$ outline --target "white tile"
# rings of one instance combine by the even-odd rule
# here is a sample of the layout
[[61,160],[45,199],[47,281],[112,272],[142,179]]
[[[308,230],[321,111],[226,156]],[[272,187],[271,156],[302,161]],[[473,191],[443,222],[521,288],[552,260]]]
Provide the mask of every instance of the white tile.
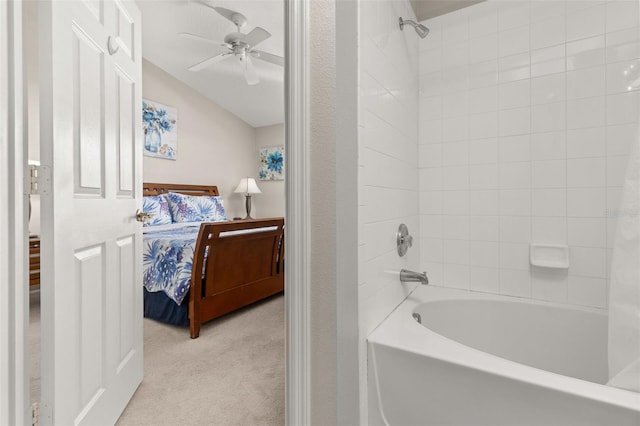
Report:
[[443,239],[422,238],[420,242],[421,244],[421,251],[425,258],[426,258],[433,262],[442,262],[443,258]]
[[566,158],[566,150],[565,133],[563,132],[554,132],[533,134],[531,137],[531,156],[533,160],[541,160],[562,159]]
[[442,70],[442,51],[440,47],[429,51],[421,52],[419,55],[419,71],[420,75],[429,73],[438,72]]
[[571,159],[567,160],[567,188],[592,187],[602,187],[606,186],[606,162],[605,157],[596,157],[592,158]]
[[442,188],[445,190],[464,190],[469,188],[469,170],[467,166],[447,166],[442,168],[442,175],[443,179]]
[[488,112],[494,111],[498,110],[498,93],[497,86],[491,86],[475,89],[470,89],[468,96],[468,109],[470,114]]
[[606,278],[607,274],[606,262],[607,258],[606,253],[606,249],[602,248],[589,248],[572,246],[570,249],[570,262],[569,275],[586,276],[600,278]]
[[531,26],[531,49],[537,49],[557,45],[565,42],[565,19],[564,14],[560,15],[554,16],[542,21],[533,22]]
[[419,145],[419,167],[440,167],[442,164],[442,144],[431,144],[427,145]]
[[[498,31],[498,22],[497,7],[495,3],[487,2],[476,6],[476,10],[469,16],[469,34],[471,39],[496,32]],[[477,10],[478,6],[484,7],[484,10]]]
[[537,188],[566,188],[566,161],[562,160],[546,160],[544,161],[534,161],[532,164],[532,187]]
[[488,138],[490,139],[473,140],[469,142],[469,160],[470,164],[475,164],[496,163],[498,159],[498,141],[494,138]]
[[443,267],[442,263],[435,262],[431,262],[427,259],[421,256],[421,261],[420,265],[424,267],[426,270],[430,284],[435,285],[444,286],[443,279]]
[[606,34],[606,59],[607,63],[612,63],[625,60],[632,60],[640,57],[640,47],[639,28],[636,27]]
[[[606,218],[607,226],[607,249],[611,249],[615,246],[616,242],[617,234],[619,227],[619,223],[618,218]],[[609,267],[609,275],[611,272],[611,255],[607,263]]]
[[571,0],[565,2],[566,8],[565,13],[568,15],[576,12],[583,9],[591,8],[595,6],[602,5],[605,0]]
[[596,66],[598,67],[585,68],[567,72],[566,77],[566,87],[567,99],[574,99],[601,96],[605,94],[606,82],[606,74],[604,66]]
[[437,96],[442,95],[443,79],[442,81],[443,75],[441,71],[437,71],[420,75],[419,80],[420,95],[424,97]]
[[443,225],[443,234],[445,239],[454,240],[467,240],[469,237],[469,220],[468,216],[444,216]]
[[420,234],[421,238],[443,239],[443,215],[422,215],[420,218]]
[[474,64],[498,58],[498,34],[490,34],[487,35],[470,39],[468,46],[469,46],[468,59],[469,64]]
[[419,123],[420,144],[442,143],[442,120],[424,120]]
[[607,75],[606,88],[607,94],[625,93],[631,91],[638,90],[638,85],[636,81],[640,75],[640,60],[636,59],[632,59],[607,65]]
[[567,244],[567,217],[532,217],[532,242],[544,243]]
[[566,61],[565,44],[555,46],[531,51],[531,77],[535,77],[563,72],[566,70]]
[[607,229],[606,224],[606,219],[602,218],[568,218],[568,241],[569,245],[574,246],[586,247],[605,248],[607,243],[606,234]]
[[564,73],[559,73],[540,77],[532,78],[531,81],[531,101],[534,105],[552,102],[564,101],[565,99],[566,86]]
[[539,271],[536,270],[531,272],[532,290],[532,297],[535,299],[549,301],[559,303],[567,303],[568,285],[567,275],[563,272]]
[[570,217],[604,217],[606,210],[606,192],[604,188],[587,188],[583,189],[567,189],[567,215]]
[[425,168],[419,170],[419,187],[421,191],[427,191],[442,190],[442,168]]
[[498,164],[481,164],[479,165],[469,165],[470,190],[489,189],[498,189]]
[[515,190],[500,190],[500,215],[507,216],[527,216],[531,215],[531,190],[527,189],[519,189]]
[[450,264],[444,263],[443,265],[444,285],[448,287],[465,289],[469,289],[469,266],[467,265]]
[[547,1],[535,1],[531,2],[531,22],[535,22],[547,20],[553,17],[561,16],[564,20],[565,10],[565,1],[557,0],[559,1],[549,0]]
[[467,116],[460,116],[458,117],[446,118],[442,120],[442,142],[457,141],[467,139],[468,134],[467,129]]
[[522,80],[518,81],[500,84],[498,87],[499,103],[499,108],[502,110],[529,106],[530,102],[530,84],[529,80]]
[[529,244],[517,243],[506,243],[500,242],[500,267],[510,269],[529,270]]
[[499,271],[497,268],[475,267],[471,266],[470,269],[470,289],[473,291],[491,293],[499,293]]
[[500,162],[510,162],[529,161],[530,157],[530,135],[522,135],[503,137],[499,138],[499,156]]
[[568,43],[567,42],[566,49],[567,62],[566,67],[567,71],[593,67],[605,64],[605,36],[597,36]]
[[453,21],[449,23],[443,23],[442,42],[447,45],[456,43],[462,41],[469,39],[469,34],[468,19],[464,18],[459,20]]
[[505,110],[499,112],[499,135],[504,136],[524,134],[530,133],[531,126],[530,123],[530,110],[529,106],[524,108],[520,108]]
[[469,243],[469,264],[472,266],[488,267],[493,268],[498,267],[499,263],[499,243],[495,242],[473,241]]
[[467,114],[468,103],[467,100],[467,93],[463,91],[463,92],[452,93],[448,94],[442,96],[442,105],[443,117],[447,118],[454,117]]
[[498,128],[498,114],[495,110],[490,112],[481,113],[470,115],[468,118],[468,135],[474,138],[482,139],[491,138],[497,136]]
[[499,214],[499,194],[497,190],[478,190],[476,191],[470,191],[468,200],[469,204],[468,212],[472,215],[481,216],[494,216]]
[[477,88],[496,85],[499,80],[499,70],[498,59],[475,64],[469,69],[468,78],[468,84],[470,88]]
[[449,240],[445,239],[443,242],[444,262],[447,263],[467,265],[469,264],[469,242],[464,240]]
[[528,243],[531,241],[531,217],[503,216],[500,219],[500,241],[503,242]]
[[570,304],[603,308],[607,307],[608,300],[607,295],[608,291],[606,279],[573,276],[569,276],[568,281],[568,299]]
[[443,47],[441,56],[442,64],[442,68],[445,72],[449,69],[463,66],[469,64],[469,58],[468,54],[469,50],[469,41],[463,41],[452,44],[449,44]]
[[632,124],[616,125],[611,125],[606,127],[606,145],[607,155],[611,156],[624,155],[630,155],[632,145],[635,141],[637,136],[637,124],[631,123]]
[[425,215],[430,214],[443,214],[443,195],[442,191],[420,191],[419,209],[420,213]]
[[573,13],[568,13],[567,16],[566,32],[568,41],[590,37],[605,33],[605,25],[606,17],[604,4],[589,8],[580,10]]
[[529,46],[530,30],[528,25],[501,31],[500,30],[498,44],[499,47],[498,52],[500,57],[512,55],[529,51]]
[[565,102],[556,102],[539,105],[535,105],[531,107],[531,122],[532,133],[543,133],[564,130],[566,123],[566,106]]
[[606,7],[606,32],[612,32],[632,27],[638,27],[640,24],[639,18],[638,1],[626,0],[624,1],[615,1],[607,2]]
[[468,142],[463,141],[461,142],[454,142],[446,143],[442,144],[442,162],[443,166],[447,166],[468,164]]
[[600,157],[606,155],[606,148],[605,127],[593,127],[595,128],[581,129],[576,129],[567,131],[567,158]]
[[605,115],[606,105],[604,97],[594,97],[592,98],[587,98],[571,100],[567,100],[567,129],[595,127],[603,126],[605,123]]
[[511,28],[523,26],[528,24],[530,20],[530,6],[529,2],[498,2],[498,29],[501,31]]
[[618,156],[614,157],[607,157],[607,170],[606,185],[609,187],[620,187],[624,185],[627,171],[630,159],[626,156]]
[[500,83],[502,83],[530,78],[531,74],[530,65],[530,55],[526,53],[518,54],[499,58],[498,63],[498,79]]
[[443,191],[442,213],[446,215],[469,215],[469,191]]
[[531,297],[531,279],[528,271],[520,270],[500,269],[500,293],[502,294],[519,297]]
[[427,120],[442,119],[442,97],[438,96],[434,97],[428,97],[420,99],[419,107],[420,111],[420,120]]
[[531,188],[531,167],[529,162],[512,162],[508,163],[500,163],[500,189],[526,189]]
[[612,95],[607,96],[606,103],[607,125],[613,125],[631,123],[638,121],[638,91]]
[[532,192],[532,216],[549,217],[562,217],[567,215],[567,191],[564,189],[534,189]]
[[499,218],[496,216],[469,216],[469,238],[473,241],[499,241]]
[[456,91],[467,90],[469,86],[469,82],[468,77],[469,70],[468,66],[464,66],[456,68],[452,68],[442,73],[442,82],[441,91],[444,93],[454,92]]

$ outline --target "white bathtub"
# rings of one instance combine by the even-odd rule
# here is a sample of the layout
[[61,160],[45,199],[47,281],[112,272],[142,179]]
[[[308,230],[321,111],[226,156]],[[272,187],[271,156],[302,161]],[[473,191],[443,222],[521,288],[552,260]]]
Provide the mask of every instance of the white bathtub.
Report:
[[[369,425],[510,425],[580,425],[601,425],[605,426],[640,425],[640,394],[606,386],[607,374],[607,317],[602,311],[567,307],[559,305],[429,286],[419,286],[368,338],[369,400]],[[411,315],[415,313],[421,316],[422,326]]]

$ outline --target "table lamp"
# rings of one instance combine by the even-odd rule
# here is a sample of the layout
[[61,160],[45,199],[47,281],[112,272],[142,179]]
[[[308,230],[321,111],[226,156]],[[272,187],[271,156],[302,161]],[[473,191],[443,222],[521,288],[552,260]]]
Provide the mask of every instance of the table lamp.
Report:
[[258,188],[254,178],[242,178],[238,186],[234,191],[236,193],[240,193],[245,194],[246,200],[245,204],[246,208],[246,217],[243,219],[254,219],[250,216],[251,210],[251,194],[261,193],[261,190]]

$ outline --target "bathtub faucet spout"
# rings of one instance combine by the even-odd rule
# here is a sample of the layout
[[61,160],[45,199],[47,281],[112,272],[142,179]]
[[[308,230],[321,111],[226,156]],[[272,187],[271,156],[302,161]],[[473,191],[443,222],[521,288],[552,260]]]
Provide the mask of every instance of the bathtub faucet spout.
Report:
[[419,282],[424,285],[428,284],[428,278],[425,271],[421,273],[403,269],[400,272],[400,282]]

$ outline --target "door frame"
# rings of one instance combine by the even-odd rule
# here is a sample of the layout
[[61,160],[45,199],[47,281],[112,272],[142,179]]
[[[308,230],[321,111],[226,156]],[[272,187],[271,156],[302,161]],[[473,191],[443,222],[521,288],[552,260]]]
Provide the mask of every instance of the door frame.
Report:
[[[28,325],[28,300],[26,242],[28,237],[27,200],[24,183],[27,167],[25,130],[23,125],[24,109],[23,95],[24,89],[22,62],[22,0],[8,0],[0,2],[0,92],[0,163],[0,259],[0,374],[11,379],[0,381],[0,424],[30,424]],[[310,0],[286,0],[284,5],[286,56],[285,74],[287,174],[285,182],[287,201],[286,213],[287,219],[286,309],[287,315],[286,424],[309,424],[311,387],[310,330],[310,272],[309,123],[310,114],[308,101],[309,71],[308,9]]]
[[9,380],[0,380],[0,424],[31,424],[29,389],[28,327],[29,321],[29,296],[27,262],[28,220],[28,196],[25,191],[25,173],[27,169],[25,128],[23,124],[24,110],[24,89],[22,59],[22,0],[0,1],[0,207],[0,285],[0,376]]

